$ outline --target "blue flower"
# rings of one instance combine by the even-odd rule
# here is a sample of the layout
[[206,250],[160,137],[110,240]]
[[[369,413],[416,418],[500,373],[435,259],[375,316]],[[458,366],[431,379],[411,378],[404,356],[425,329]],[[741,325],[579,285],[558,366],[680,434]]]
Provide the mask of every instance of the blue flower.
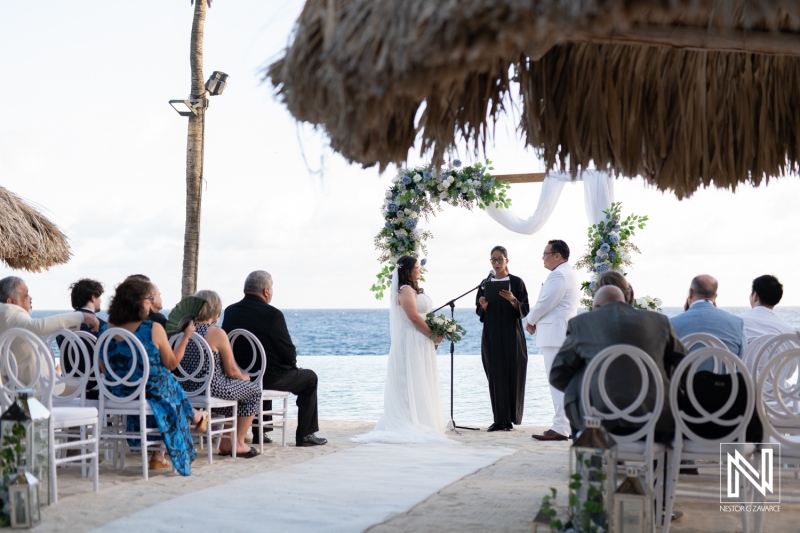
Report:
[[424,173],[423,171],[423,180],[426,181],[430,180],[432,176],[432,175],[429,171],[425,171]]
[[392,223],[387,221],[385,224],[385,228],[388,229],[392,229],[393,227]]
[[406,175],[404,175],[401,179],[404,184],[407,185],[411,184],[412,182],[412,180],[410,176]]
[[616,254],[613,250],[610,250],[608,253],[608,257],[610,261],[614,261],[617,255]]
[[419,213],[421,211],[421,207],[419,206],[415,206],[414,209],[415,212]]
[[603,273],[611,269],[608,263],[601,263],[597,265],[596,264],[595,271],[598,273]]
[[459,159],[455,159],[453,162],[454,167],[459,168],[457,167],[461,167],[462,163]]
[[410,230],[415,228],[417,224],[417,223],[416,219],[410,218],[405,222],[405,227]]
[[599,250],[602,252],[609,252],[610,248],[610,246],[608,243],[604,243],[600,246]]
[[604,259],[598,256],[595,256],[595,263],[602,263]]
[[608,237],[609,242],[613,243],[611,244],[616,244],[620,242],[620,238],[618,235],[614,234],[610,234]]
[[392,201],[387,204],[387,209],[388,211],[393,213],[397,211],[399,207],[399,206],[396,202]]
[[422,258],[420,261],[420,265],[423,266],[425,266],[427,262],[427,258]]

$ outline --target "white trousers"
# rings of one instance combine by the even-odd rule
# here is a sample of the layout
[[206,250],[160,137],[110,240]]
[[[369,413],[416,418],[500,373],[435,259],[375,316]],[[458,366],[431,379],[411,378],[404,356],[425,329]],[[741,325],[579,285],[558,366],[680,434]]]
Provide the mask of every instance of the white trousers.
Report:
[[[566,416],[564,406],[564,393],[550,385],[551,396],[553,401],[554,413],[552,421],[551,429],[556,432],[565,436],[569,436],[571,432],[569,421]],[[558,347],[542,347],[546,373],[546,379],[549,385],[549,376],[555,358],[560,348]]]

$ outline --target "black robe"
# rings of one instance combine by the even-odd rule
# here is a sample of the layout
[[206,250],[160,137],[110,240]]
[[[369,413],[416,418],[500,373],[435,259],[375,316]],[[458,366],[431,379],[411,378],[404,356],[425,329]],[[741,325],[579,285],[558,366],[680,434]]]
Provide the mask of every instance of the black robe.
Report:
[[509,275],[511,291],[519,302],[519,310],[514,309],[512,304],[504,300],[499,303],[490,303],[485,311],[478,301],[485,293],[479,288],[476,300],[476,312],[484,324],[481,343],[482,361],[487,376],[495,424],[521,424],[523,413],[528,358],[524,327],[521,321],[527,314],[529,310],[528,294],[523,280],[517,276]]

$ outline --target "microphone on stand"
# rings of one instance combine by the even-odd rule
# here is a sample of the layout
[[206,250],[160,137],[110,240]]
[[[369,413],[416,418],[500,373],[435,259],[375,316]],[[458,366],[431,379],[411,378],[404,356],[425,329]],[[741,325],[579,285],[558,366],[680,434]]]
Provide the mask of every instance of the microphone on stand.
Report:
[[484,290],[485,288],[486,283],[490,281],[494,276],[494,271],[491,271],[485,280],[483,280],[480,286],[481,290]]

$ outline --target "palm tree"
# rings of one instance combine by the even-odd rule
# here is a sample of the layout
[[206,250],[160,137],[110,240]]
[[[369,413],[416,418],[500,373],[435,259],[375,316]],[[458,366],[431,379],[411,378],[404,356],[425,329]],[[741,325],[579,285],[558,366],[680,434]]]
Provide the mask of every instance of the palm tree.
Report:
[[[181,293],[183,297],[194,294],[196,290],[199,249],[203,174],[204,120],[206,105],[196,106],[196,115],[189,116],[186,163],[186,210]],[[194,10],[190,49],[191,83],[190,100],[206,100],[203,71],[203,37],[207,6],[210,7],[211,0],[193,2]]]

